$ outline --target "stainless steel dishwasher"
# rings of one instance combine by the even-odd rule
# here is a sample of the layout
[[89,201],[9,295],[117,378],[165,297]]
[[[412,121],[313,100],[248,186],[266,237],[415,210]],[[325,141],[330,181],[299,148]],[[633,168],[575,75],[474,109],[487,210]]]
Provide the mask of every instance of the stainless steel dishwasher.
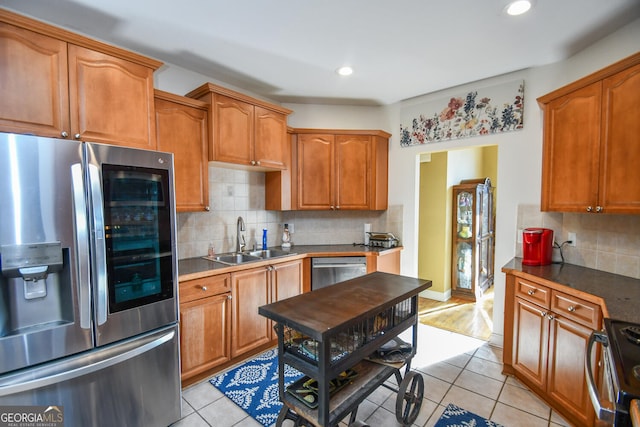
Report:
[[314,290],[329,286],[340,282],[367,274],[367,266],[366,257],[360,256],[345,256],[343,257],[324,257],[312,258],[311,289]]

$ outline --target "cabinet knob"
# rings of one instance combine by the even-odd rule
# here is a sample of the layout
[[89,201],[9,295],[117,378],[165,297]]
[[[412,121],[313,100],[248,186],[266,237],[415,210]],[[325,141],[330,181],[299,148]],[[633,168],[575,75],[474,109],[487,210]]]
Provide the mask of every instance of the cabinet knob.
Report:
[[76,133],[74,136],[75,139],[78,140],[82,137],[81,136],[80,133]]
[[597,206],[596,208],[596,212],[599,213],[601,213],[603,211],[603,207],[601,206]]
[[546,317],[547,316],[547,312],[541,312],[541,317]]
[[227,297],[228,300],[231,300],[232,299],[232,295],[230,293]]
[[569,306],[567,310],[570,312],[574,312],[576,311],[576,307],[574,306]]
[[335,209],[337,210],[341,209],[340,208],[339,204],[338,207],[337,205]]
[[547,319],[551,321],[554,320],[555,316],[552,314],[548,314],[547,317]]
[[335,206],[330,206],[330,209],[335,210]]
[[256,161],[252,160],[250,162],[251,165],[255,166],[256,165]]
[[210,206],[205,206],[204,209],[206,211],[210,211]]
[[529,289],[527,293],[529,296],[533,296],[535,293],[535,289],[531,289],[530,290]]
[[260,165],[260,161],[256,161],[255,164],[255,165],[259,166]]
[[202,291],[207,291],[207,286],[201,286]]
[[587,212],[591,212],[593,211],[593,207],[592,206],[588,206],[586,209]]
[[63,131],[62,130],[61,135],[63,138],[67,138],[69,134],[67,133],[69,132]]

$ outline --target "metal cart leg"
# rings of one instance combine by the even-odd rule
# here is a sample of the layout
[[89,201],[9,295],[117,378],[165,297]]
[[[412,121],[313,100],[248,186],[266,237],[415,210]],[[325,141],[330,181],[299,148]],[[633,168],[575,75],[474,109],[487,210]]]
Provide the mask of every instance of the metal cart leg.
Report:
[[396,419],[404,426],[410,426],[416,419],[420,411],[421,406],[424,394],[424,381],[422,375],[413,371],[408,371],[400,384],[396,401]]

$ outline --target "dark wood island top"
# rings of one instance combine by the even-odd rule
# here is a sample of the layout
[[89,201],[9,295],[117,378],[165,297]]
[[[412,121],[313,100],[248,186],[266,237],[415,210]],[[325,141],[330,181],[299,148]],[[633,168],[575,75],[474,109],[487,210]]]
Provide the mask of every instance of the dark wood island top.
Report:
[[335,329],[351,322],[362,320],[398,303],[408,299],[431,286],[431,281],[427,280],[380,272],[376,272],[330,286],[260,307],[259,314],[302,332],[319,341],[324,341],[325,336]]

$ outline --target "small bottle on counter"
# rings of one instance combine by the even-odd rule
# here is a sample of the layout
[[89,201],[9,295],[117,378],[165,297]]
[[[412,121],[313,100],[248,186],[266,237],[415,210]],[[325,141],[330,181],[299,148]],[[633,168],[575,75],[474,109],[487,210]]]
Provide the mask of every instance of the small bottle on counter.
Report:
[[291,247],[291,242],[290,233],[288,228],[288,224],[284,224],[284,228],[282,238],[282,247],[283,249],[287,249]]
[[267,250],[267,229],[263,229],[262,244],[262,250]]
[[208,247],[208,257],[215,257],[215,251],[214,244],[211,242]]

